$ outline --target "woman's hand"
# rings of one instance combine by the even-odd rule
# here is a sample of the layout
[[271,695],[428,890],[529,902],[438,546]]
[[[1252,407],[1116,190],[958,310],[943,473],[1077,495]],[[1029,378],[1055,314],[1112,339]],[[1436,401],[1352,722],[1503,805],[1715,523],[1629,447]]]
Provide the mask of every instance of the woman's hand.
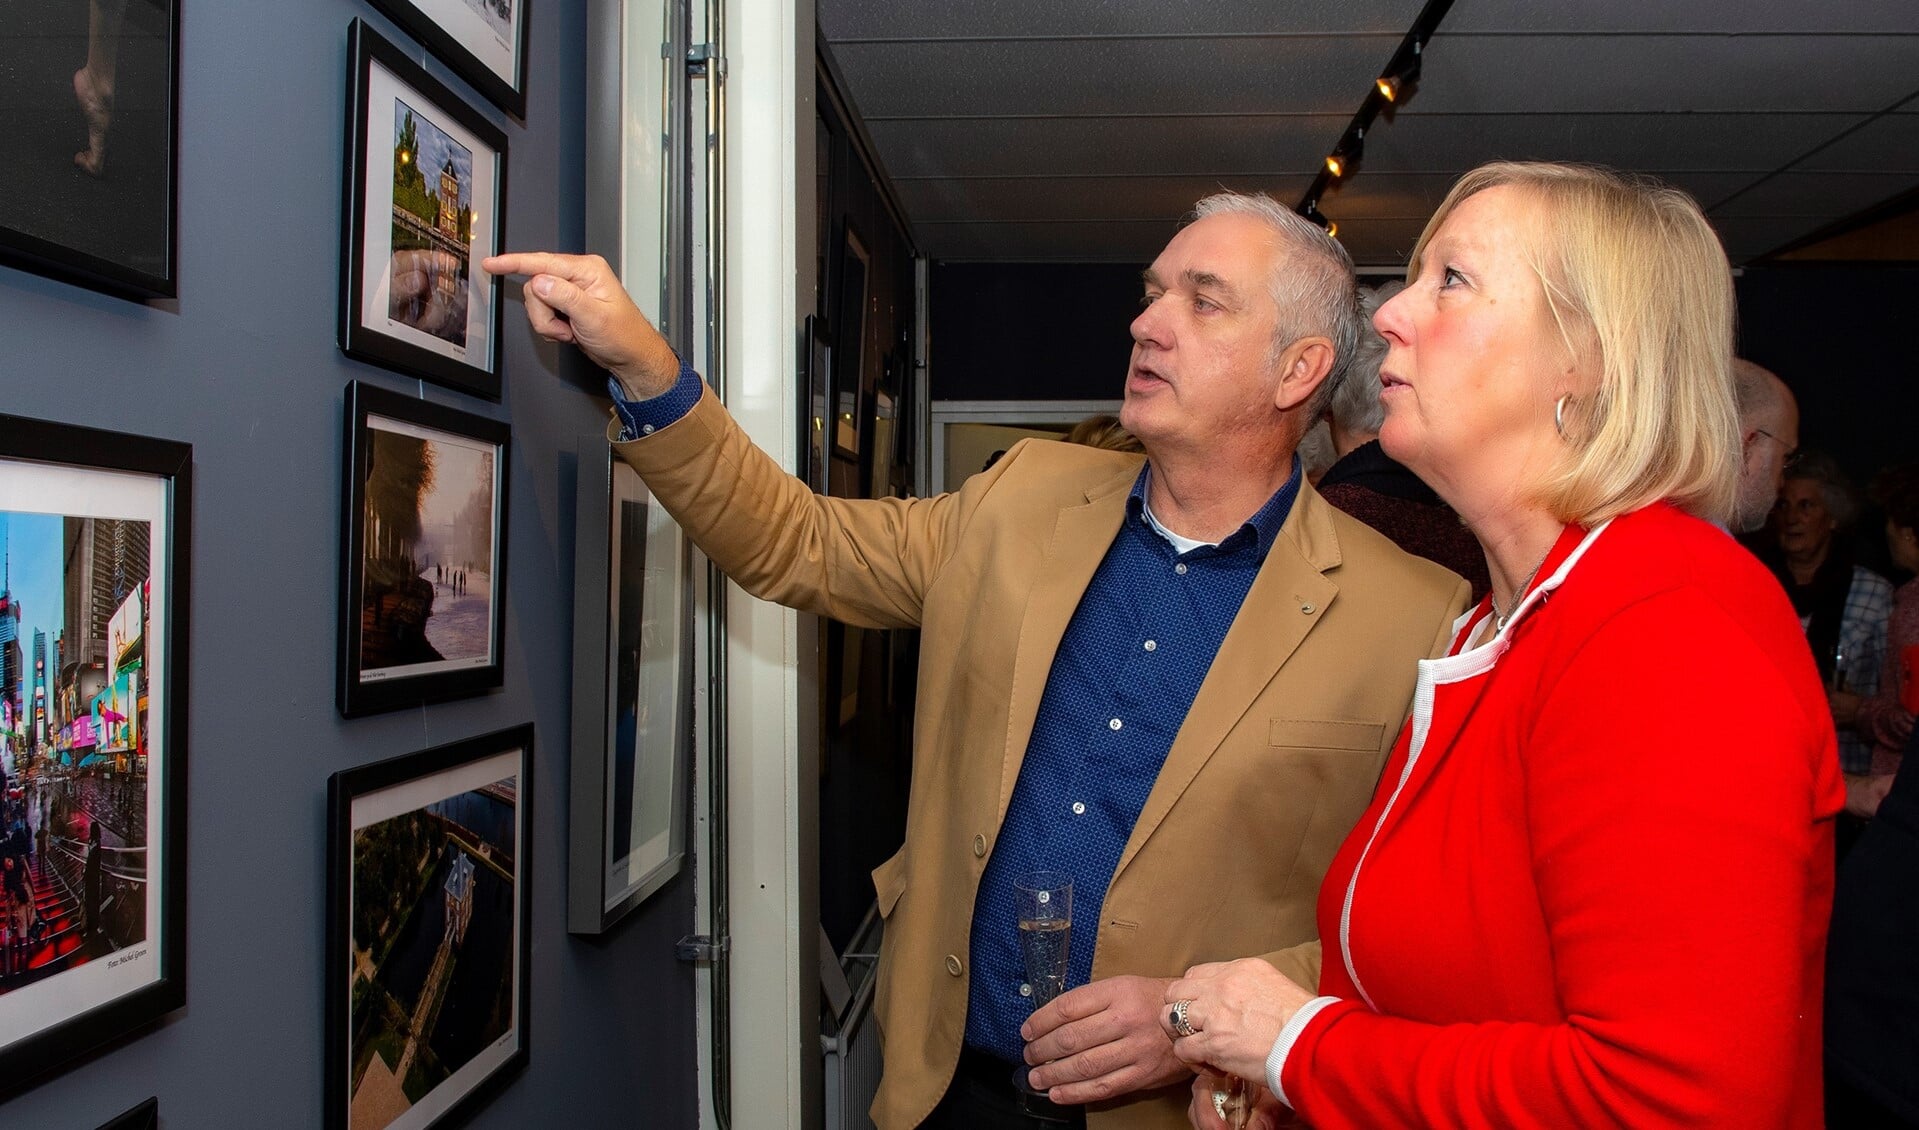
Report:
[[[1221,1072],[1235,1074],[1262,1090],[1266,1060],[1281,1030],[1298,1009],[1314,997],[1261,959],[1243,959],[1230,962],[1199,965],[1189,970],[1185,978],[1172,983],[1166,993],[1167,1012],[1161,1016],[1161,1025],[1174,1040],[1174,1053],[1189,1065],[1206,1065]],[[1185,1018],[1194,1034],[1184,1037],[1173,1028],[1172,1005],[1187,999]]]
[[[1192,1087],[1192,1099],[1188,1109],[1189,1121],[1194,1130],[1234,1130],[1231,1122],[1220,1117],[1221,1097],[1227,1093],[1229,1084],[1225,1076],[1202,1070],[1196,1077]],[[1246,1100],[1254,1105],[1244,1125],[1244,1130],[1275,1130],[1285,1122],[1287,1111],[1259,1080],[1250,1080],[1244,1088]]]
[[1872,819],[1893,784],[1894,774],[1848,775],[1846,779],[1846,812],[1865,819]]

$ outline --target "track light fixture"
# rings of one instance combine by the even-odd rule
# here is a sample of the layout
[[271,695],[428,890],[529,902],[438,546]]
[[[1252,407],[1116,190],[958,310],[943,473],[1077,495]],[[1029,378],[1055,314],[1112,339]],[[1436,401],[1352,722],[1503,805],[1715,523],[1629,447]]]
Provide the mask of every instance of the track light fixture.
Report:
[[1404,63],[1395,58],[1395,65],[1376,80],[1376,89],[1386,102],[1396,104],[1411,95],[1419,80],[1423,55],[1423,43],[1416,38],[1410,41],[1410,52],[1404,53],[1406,57]]
[[1354,125],[1325,160],[1325,168],[1335,178],[1343,177],[1357,164],[1363,154],[1365,127]]
[[1311,222],[1327,230],[1329,235],[1336,235],[1336,225],[1320,211],[1317,205],[1317,199],[1307,200],[1299,210],[1301,215]]

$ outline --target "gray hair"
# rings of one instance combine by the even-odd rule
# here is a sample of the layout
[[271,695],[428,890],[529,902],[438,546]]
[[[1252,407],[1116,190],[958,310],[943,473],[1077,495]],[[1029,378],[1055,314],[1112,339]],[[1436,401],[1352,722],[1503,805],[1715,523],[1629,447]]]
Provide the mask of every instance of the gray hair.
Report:
[[1388,342],[1372,327],[1372,319],[1378,308],[1404,288],[1405,282],[1393,279],[1375,288],[1359,288],[1361,322],[1358,328],[1359,341],[1343,382],[1339,385],[1326,408],[1341,429],[1350,433],[1377,435],[1383,423],[1384,411],[1378,379],[1379,369],[1388,351]]
[[1737,411],[1742,427],[1752,427],[1755,420],[1776,418],[1785,408],[1785,399],[1779,379],[1767,369],[1743,358],[1736,358],[1731,362]]
[[1279,313],[1272,356],[1274,360],[1289,346],[1305,336],[1323,335],[1332,341],[1334,357],[1331,369],[1308,406],[1307,420],[1318,418],[1337,391],[1354,356],[1359,341],[1361,321],[1353,263],[1345,248],[1316,224],[1264,193],[1246,194],[1228,191],[1206,196],[1194,208],[1194,220],[1222,214],[1244,215],[1263,222],[1278,236],[1283,249],[1296,254],[1285,255],[1268,286]]
[[1858,494],[1849,478],[1832,457],[1822,452],[1804,452],[1784,469],[1784,480],[1789,481],[1812,481],[1819,485],[1828,512],[1840,531],[1850,528],[1858,516],[1861,508]]

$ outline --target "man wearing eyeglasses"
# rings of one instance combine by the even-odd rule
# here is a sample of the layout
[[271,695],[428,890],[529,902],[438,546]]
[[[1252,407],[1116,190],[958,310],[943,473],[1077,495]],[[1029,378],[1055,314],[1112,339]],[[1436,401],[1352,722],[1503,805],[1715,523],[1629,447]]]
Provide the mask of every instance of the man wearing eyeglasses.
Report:
[[1783,381],[1770,371],[1745,359],[1734,359],[1733,372],[1743,453],[1733,525],[1734,533],[1749,533],[1763,527],[1781,489],[1787,462],[1797,452],[1799,415],[1795,398]]

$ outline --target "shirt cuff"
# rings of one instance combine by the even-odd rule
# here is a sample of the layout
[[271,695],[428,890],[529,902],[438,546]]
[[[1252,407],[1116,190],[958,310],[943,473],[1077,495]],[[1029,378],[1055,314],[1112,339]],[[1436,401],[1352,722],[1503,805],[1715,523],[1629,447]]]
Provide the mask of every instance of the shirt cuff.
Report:
[[1290,1108],[1295,1106],[1285,1093],[1281,1081],[1286,1060],[1308,1023],[1326,1007],[1341,1002],[1339,997],[1322,996],[1314,998],[1297,1010],[1278,1035],[1266,1061],[1266,1081],[1272,1093]]
[[639,439],[677,422],[688,414],[699,401],[703,388],[703,380],[688,362],[682,361],[678,378],[670,389],[657,396],[640,400],[626,400],[621,385],[614,377],[608,376],[608,388],[614,409],[623,424],[618,439],[622,442]]

